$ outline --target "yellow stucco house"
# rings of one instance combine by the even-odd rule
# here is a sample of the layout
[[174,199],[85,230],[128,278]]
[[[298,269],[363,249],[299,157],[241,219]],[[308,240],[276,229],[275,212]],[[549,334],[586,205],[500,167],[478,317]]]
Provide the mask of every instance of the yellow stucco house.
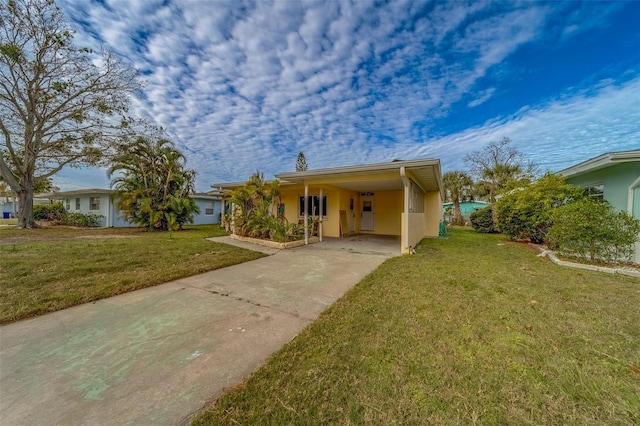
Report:
[[[319,221],[318,235],[321,241],[323,237],[343,237],[355,234],[395,235],[400,237],[399,252],[408,253],[423,237],[437,237],[439,233],[439,224],[442,219],[442,203],[445,195],[442,186],[440,160],[436,159],[413,160],[303,171],[277,174],[282,192],[280,211],[290,223],[307,223],[308,216]],[[212,184],[216,191],[232,190],[245,183]]]

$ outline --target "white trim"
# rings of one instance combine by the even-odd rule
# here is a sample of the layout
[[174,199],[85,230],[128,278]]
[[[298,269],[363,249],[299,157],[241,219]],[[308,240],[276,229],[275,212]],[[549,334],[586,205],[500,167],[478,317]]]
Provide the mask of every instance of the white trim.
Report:
[[390,171],[404,167],[409,167],[432,166],[439,165],[439,159],[423,159],[421,160],[411,160],[386,163],[382,163],[332,168],[312,170],[302,172],[282,173],[275,175],[277,178],[292,182],[299,182],[303,179],[336,175],[380,171]]
[[406,170],[404,166],[400,168],[400,176],[403,183],[404,189],[403,193],[404,213],[401,217],[402,218],[401,229],[402,251],[409,250],[409,208],[409,204],[410,182],[406,175]]
[[565,177],[571,177],[592,171],[607,167],[613,164],[628,162],[640,161],[640,150],[629,150],[631,151],[612,152],[606,153],[596,157],[589,159],[578,164],[562,170],[556,173]]
[[306,183],[305,185],[304,206],[304,236],[305,234],[304,242],[305,240],[305,245],[309,245],[308,224],[308,207],[309,187]]
[[323,206],[324,202],[323,197],[323,189],[322,186],[319,190],[319,241],[322,242],[323,240],[323,221],[324,213]]
[[633,215],[634,196],[635,188],[639,186],[640,186],[640,177],[638,177],[630,186],[628,190],[628,204],[627,208],[629,215]]

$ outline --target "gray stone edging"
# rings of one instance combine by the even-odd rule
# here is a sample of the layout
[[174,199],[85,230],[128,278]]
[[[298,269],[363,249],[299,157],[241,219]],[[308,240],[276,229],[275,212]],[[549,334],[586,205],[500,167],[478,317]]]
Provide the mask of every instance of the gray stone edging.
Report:
[[640,278],[640,272],[631,269],[615,267],[606,267],[579,263],[562,260],[557,257],[555,253],[544,246],[540,246],[535,244],[530,244],[530,246],[534,247],[540,251],[539,257],[547,257],[554,263],[558,265],[577,269],[581,269],[614,274],[619,274],[633,277]]
[[[266,240],[248,237],[240,236],[234,234],[230,234],[229,237],[233,239],[263,246],[276,249],[285,249],[297,247],[305,245],[305,240],[300,240],[282,243]],[[319,237],[310,237],[308,240],[309,244],[315,243],[319,241]]]

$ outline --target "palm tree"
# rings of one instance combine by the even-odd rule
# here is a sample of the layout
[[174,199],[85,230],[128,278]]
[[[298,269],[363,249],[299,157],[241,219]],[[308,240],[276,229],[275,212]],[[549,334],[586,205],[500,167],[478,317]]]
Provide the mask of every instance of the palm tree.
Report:
[[464,225],[464,219],[461,212],[460,203],[467,201],[472,199],[472,192],[473,182],[469,175],[465,172],[459,171],[452,171],[444,174],[443,177],[443,183],[448,200],[449,199],[453,202],[454,206],[452,220],[452,224],[459,225]]
[[122,148],[120,152],[114,159],[107,173],[111,177],[118,171],[118,176],[111,180],[116,190],[114,196],[118,198],[117,207],[123,214],[123,219],[151,230],[166,230],[180,228],[186,223],[192,222],[194,214],[199,213],[199,208],[189,196],[194,190],[195,171],[186,169],[186,159],[167,139],[161,139],[154,141],[139,137],[134,143]]

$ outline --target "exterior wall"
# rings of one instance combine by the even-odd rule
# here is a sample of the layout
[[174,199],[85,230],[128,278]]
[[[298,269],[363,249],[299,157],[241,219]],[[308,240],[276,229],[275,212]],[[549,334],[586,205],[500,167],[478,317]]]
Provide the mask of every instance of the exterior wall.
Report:
[[[633,197],[634,196],[633,200],[632,211],[633,216],[640,219],[640,185],[634,189]],[[634,262],[640,264],[640,235],[635,246],[635,251]]]
[[609,167],[566,179],[568,183],[578,186],[586,186],[602,184],[604,187],[604,199],[608,201],[616,210],[627,211],[628,190],[630,186],[640,175],[640,162],[630,162],[613,165]]
[[[629,162],[614,165],[577,176],[567,178],[566,181],[572,185],[579,186],[603,185],[603,196],[616,210],[629,212],[629,191],[630,187],[640,176],[640,162]],[[635,188],[633,192],[633,201],[631,212],[634,217],[640,219],[640,188]],[[640,263],[640,239],[636,246],[635,251],[634,262]]]
[[[339,213],[344,199],[344,193],[336,188],[323,186],[323,196],[327,196],[327,212],[323,212],[323,235],[329,237],[340,237],[340,217]],[[299,215],[299,197],[304,196],[304,186],[297,186],[293,188],[287,188],[282,190],[281,201],[285,207],[285,217],[289,223],[298,223],[302,221],[303,217]],[[309,196],[319,196],[319,186],[313,186],[309,188]],[[317,216],[313,218],[317,219]]]
[[[66,210],[67,206],[67,200],[69,200],[69,207],[66,211],[86,214],[90,213],[105,216],[100,222],[100,227],[136,227],[136,225],[125,221],[122,217],[122,213],[116,209],[117,200],[111,201],[111,194],[90,193],[86,194],[64,196],[61,200]],[[195,200],[201,211],[201,215],[195,215],[193,224],[198,225],[219,223],[220,219],[221,205],[220,200],[211,200],[196,198]],[[98,210],[90,210],[90,197],[99,197],[100,201],[100,205]],[[214,215],[205,215],[206,202],[214,202]],[[80,198],[80,208],[76,210],[76,198]]]
[[[361,205],[360,194],[359,192],[349,191],[341,190],[343,191],[339,191],[339,210],[346,212],[347,216],[347,228],[349,225],[349,220],[353,221],[354,227],[353,225],[354,233],[359,232],[360,226],[360,216],[359,209]],[[351,210],[350,200],[353,199],[353,210]],[[351,214],[351,219],[348,218]],[[348,228],[346,231],[348,232]]]
[[[323,235],[327,237],[340,237],[340,211],[346,211],[347,215],[351,213],[350,206],[350,199],[354,198],[354,227],[356,233],[360,232],[360,214],[362,207],[360,193],[323,185],[323,195],[327,197],[327,211],[323,220]],[[374,231],[362,231],[362,232],[385,235],[401,235],[401,217],[403,206],[403,191],[399,191],[380,191],[374,192]],[[283,189],[281,199],[285,207],[285,217],[289,223],[298,223],[303,219],[298,214],[299,197],[304,195],[304,186]],[[319,195],[319,185],[310,185],[309,196]]]
[[[366,233],[385,235],[401,235],[401,216],[403,212],[403,189],[396,191],[375,191],[373,196],[374,226],[374,230]],[[355,216],[359,216],[362,207],[360,202]]]
[[[490,205],[490,203],[478,202],[463,202],[465,203],[460,203],[460,207],[463,218],[469,219],[469,216],[476,211]],[[444,203],[443,206],[443,213],[449,207],[453,210],[453,203]]]
[[[110,226],[111,211],[110,198],[110,194],[90,193],[91,194],[73,195],[65,196],[62,200],[64,207],[69,212],[102,215],[103,217],[99,223],[101,227]],[[99,209],[95,210],[91,210],[90,202],[92,197],[96,197],[99,198]],[[76,198],[80,199],[80,208],[76,210]]]
[[[198,198],[193,197],[200,210],[200,214],[194,216],[193,224],[196,225],[211,224],[215,224],[220,223],[221,207],[221,200],[214,200]],[[206,209],[207,203],[213,203],[213,215],[206,215]]]
[[425,236],[430,237],[435,237],[439,236],[439,228],[440,222],[443,218],[442,207],[442,200],[439,191],[430,191],[425,193],[424,197],[425,209],[424,215],[425,227]]
[[[426,222],[424,219],[425,216],[424,213],[408,213],[408,243],[410,247],[414,247],[424,238],[426,234],[425,229]],[[402,218],[404,221],[404,218],[407,213],[402,213]]]

